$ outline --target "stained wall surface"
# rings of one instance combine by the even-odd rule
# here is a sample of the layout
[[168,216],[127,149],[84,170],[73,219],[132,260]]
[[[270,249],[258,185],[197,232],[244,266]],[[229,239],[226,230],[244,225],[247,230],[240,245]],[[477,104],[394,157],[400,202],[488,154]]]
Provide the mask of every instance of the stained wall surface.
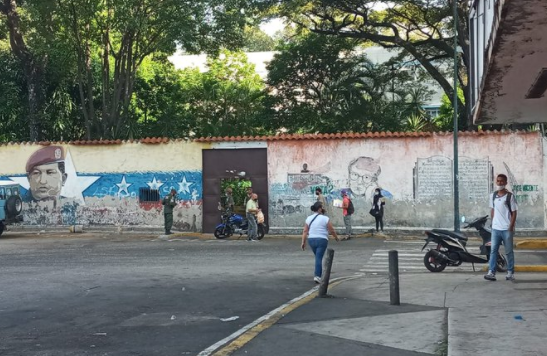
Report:
[[[354,227],[369,229],[376,223],[368,213],[372,205],[374,188],[381,187],[386,197],[385,214],[384,219],[387,227],[442,227],[449,228],[454,226],[453,202],[453,138],[451,134],[434,134],[428,137],[378,137],[367,139],[312,140],[273,141],[268,144],[268,161],[270,192],[270,220],[272,227],[301,229],[305,218],[310,214],[310,207],[316,199],[314,192],[316,187],[321,187],[329,202],[330,215],[336,226],[343,227],[342,209],[332,207],[333,199],[340,199],[341,190],[349,191],[356,211],[352,218]],[[459,166],[460,214],[468,219],[491,214],[488,203],[493,191],[493,177],[500,173],[507,174],[509,182],[508,189],[514,191],[520,206],[518,217],[518,227],[544,229],[544,191],[543,139],[536,133],[514,132],[504,133],[461,134],[459,138]]]
[[[178,141],[167,141],[159,144],[132,143],[80,145],[52,143],[44,146],[37,144],[11,144],[0,147],[0,179],[20,183],[24,204],[24,224],[35,225],[63,225],[82,224],[86,225],[163,226],[163,212],[160,200],[173,188],[177,191],[178,203],[174,211],[174,228],[182,230],[200,230],[201,224],[202,181],[201,149],[208,145]],[[160,194],[153,194],[152,190],[157,190]]]
[[[267,206],[271,233],[300,231],[315,199],[315,187],[322,187],[329,204],[329,213],[336,227],[343,228],[342,210],[332,206],[342,190],[347,190],[354,203],[353,227],[361,231],[373,228],[374,220],[369,214],[375,187],[381,187],[386,198],[385,223],[387,228],[408,228],[453,227],[453,139],[450,133],[398,137],[383,135],[373,137],[317,139],[309,135],[294,139],[253,138],[249,139],[218,138],[213,142],[190,142],[178,140],[165,140],[161,143],[126,142],[104,145],[48,144],[9,144],[0,146],[0,180],[10,180],[19,184],[24,200],[24,225],[110,225],[159,227],[163,225],[163,213],[160,201],[173,187],[177,192],[178,202],[174,215],[174,229],[182,231],[202,231],[203,216],[203,150],[212,148],[233,149],[267,149],[267,192],[264,197]],[[502,172],[510,178],[508,188],[515,193],[519,204],[517,228],[545,229],[545,192],[543,188],[547,183],[545,149],[546,142],[538,132],[482,132],[478,133],[461,133],[459,137],[459,164],[460,214],[469,219],[490,214],[488,200],[492,196],[494,176]],[[250,166],[258,163],[243,161],[238,169],[251,172]],[[150,194],[157,189],[159,195]]]

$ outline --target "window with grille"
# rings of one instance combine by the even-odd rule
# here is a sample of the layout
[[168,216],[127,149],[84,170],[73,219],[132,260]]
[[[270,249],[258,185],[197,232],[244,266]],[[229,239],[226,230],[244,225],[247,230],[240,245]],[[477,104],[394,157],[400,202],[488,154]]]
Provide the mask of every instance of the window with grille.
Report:
[[139,188],[139,201],[142,202],[158,202],[160,201],[160,197],[159,190],[148,188]]

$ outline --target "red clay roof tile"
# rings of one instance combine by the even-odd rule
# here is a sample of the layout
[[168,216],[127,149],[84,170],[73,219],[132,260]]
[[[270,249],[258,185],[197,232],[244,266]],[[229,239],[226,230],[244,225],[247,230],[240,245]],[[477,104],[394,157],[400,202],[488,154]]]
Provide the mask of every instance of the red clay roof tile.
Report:
[[[453,132],[394,132],[387,131],[383,132],[350,133],[310,134],[283,134],[267,136],[236,136],[214,137],[201,137],[191,140],[194,142],[235,142],[258,141],[308,140],[356,139],[363,138],[371,138],[424,137],[453,135]],[[165,137],[147,137],[142,139],[117,140],[84,140],[62,141],[54,142],[45,140],[36,142],[27,141],[0,143],[0,146],[13,145],[35,145],[48,146],[52,144],[93,145],[119,145],[125,143],[159,144],[164,143],[186,141],[181,138],[172,139]],[[522,130],[503,130],[499,131],[495,130],[480,130],[476,131],[460,131],[458,135],[465,136],[500,135],[512,134],[537,134],[537,132]]]

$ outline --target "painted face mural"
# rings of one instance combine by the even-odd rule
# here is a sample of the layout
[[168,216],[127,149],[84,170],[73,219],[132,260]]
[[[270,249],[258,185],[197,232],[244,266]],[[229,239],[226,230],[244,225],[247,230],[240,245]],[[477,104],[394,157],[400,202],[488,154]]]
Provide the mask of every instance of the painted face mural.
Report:
[[62,147],[56,146],[48,146],[37,151],[32,155],[27,162],[26,168],[29,185],[29,190],[32,197],[35,201],[48,200],[54,200],[59,198],[61,194],[61,190],[66,181],[67,176],[65,172],[64,152]]
[[349,186],[354,194],[362,196],[365,196],[376,188],[378,179],[381,172],[381,167],[377,164],[373,158],[367,157],[359,157],[350,163],[348,168],[349,172]]

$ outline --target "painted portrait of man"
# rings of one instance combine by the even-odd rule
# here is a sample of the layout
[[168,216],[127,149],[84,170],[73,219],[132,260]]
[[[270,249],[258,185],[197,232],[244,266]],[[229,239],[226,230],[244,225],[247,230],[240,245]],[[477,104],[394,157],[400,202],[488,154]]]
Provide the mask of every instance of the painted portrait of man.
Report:
[[26,172],[29,183],[29,192],[32,200],[38,201],[51,200],[55,201],[61,196],[61,190],[67,179],[67,175],[65,172],[65,156],[63,148],[59,146],[48,146],[38,150],[31,155],[28,160],[26,166]]
[[378,178],[381,172],[381,167],[373,158],[361,156],[351,161],[348,167],[349,173],[349,186],[351,190],[356,196],[360,196],[366,199],[371,198],[374,190],[378,185]]

